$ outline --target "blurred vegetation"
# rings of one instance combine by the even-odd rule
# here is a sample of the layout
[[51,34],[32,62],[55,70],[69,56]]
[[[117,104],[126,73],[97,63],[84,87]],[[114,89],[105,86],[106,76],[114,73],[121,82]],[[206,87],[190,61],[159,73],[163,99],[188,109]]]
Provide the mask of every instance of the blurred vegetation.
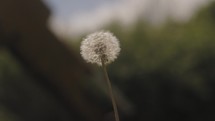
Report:
[[28,68],[24,67],[22,62],[21,62],[16,58],[14,56],[8,48],[4,47],[0,47],[0,121],[49,121],[47,120],[56,121],[72,121],[71,115],[68,110],[68,109],[64,107],[65,105],[61,103],[47,86],[42,83],[43,80],[39,77],[38,77],[28,70]]
[[[115,34],[120,40],[122,50],[118,59],[108,67],[109,74],[112,81],[124,93],[135,108],[135,113],[129,117],[123,118],[124,121],[130,120],[141,121],[145,120],[150,121],[164,120],[179,121],[189,121],[193,120],[198,121],[208,121],[215,120],[214,111],[215,113],[215,62],[215,3],[202,9],[189,21],[185,23],[177,23],[171,20],[167,21],[164,25],[154,27],[141,19],[133,26],[126,29],[117,22],[113,23],[106,28]],[[33,121],[34,118],[39,116],[48,118],[46,112],[56,115],[55,120],[59,120],[56,117],[60,118],[63,114],[64,118],[68,115],[63,110],[59,102],[51,102],[55,99],[44,89],[40,89],[40,85],[33,83],[28,80],[35,80],[30,77],[26,76],[29,73],[23,72],[22,67],[17,66],[16,59],[10,57],[6,49],[0,49],[0,85],[1,103],[5,102],[6,106],[10,105],[9,101],[13,100],[12,103],[18,103],[11,106],[21,105],[24,110],[34,110],[37,115],[29,114],[25,120],[29,119]],[[19,100],[14,99],[5,100],[6,95],[10,93],[14,95],[22,96],[24,92],[26,95]],[[71,42],[73,49],[74,47],[79,54],[80,41],[73,41]],[[2,107],[0,110],[0,119],[6,118],[9,116],[3,114],[4,110]],[[26,105],[26,102],[21,101],[28,98],[30,104]],[[11,107],[11,110],[16,109],[21,107]],[[19,115],[25,115],[23,110]],[[39,100],[39,107],[31,104],[38,104]],[[4,85],[12,85],[14,86],[7,87]],[[97,72],[99,76],[102,73]],[[43,92],[47,92],[47,94],[42,94]],[[59,112],[63,113],[57,116]],[[57,105],[56,108],[52,106]]]
[[[215,2],[197,12],[188,22],[184,22],[179,23],[169,20],[163,25],[159,26],[153,26],[141,19],[132,27],[128,28],[121,27],[119,23],[115,22],[105,29],[112,31],[120,40],[122,50],[119,58],[114,63],[109,66],[110,77],[114,82],[124,93],[136,108],[136,112],[131,119],[127,118],[127,120],[134,120],[138,121],[147,120],[172,120],[176,121],[185,120],[193,120],[197,121],[208,120],[215,120],[214,114],[215,110],[215,75],[214,77],[215,69]],[[77,52],[79,50],[80,41],[75,41]]]

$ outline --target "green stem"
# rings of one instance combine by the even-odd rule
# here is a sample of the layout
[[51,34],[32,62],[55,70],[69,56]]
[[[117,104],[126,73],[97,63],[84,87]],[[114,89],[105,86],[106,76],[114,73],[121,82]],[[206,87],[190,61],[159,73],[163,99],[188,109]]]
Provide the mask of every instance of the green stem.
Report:
[[119,118],[118,110],[117,107],[113,92],[113,91],[110,80],[109,79],[108,74],[106,68],[106,66],[103,59],[101,59],[102,63],[103,72],[105,77],[105,81],[107,82],[109,94],[111,98],[114,111],[115,117],[115,121],[120,121]]

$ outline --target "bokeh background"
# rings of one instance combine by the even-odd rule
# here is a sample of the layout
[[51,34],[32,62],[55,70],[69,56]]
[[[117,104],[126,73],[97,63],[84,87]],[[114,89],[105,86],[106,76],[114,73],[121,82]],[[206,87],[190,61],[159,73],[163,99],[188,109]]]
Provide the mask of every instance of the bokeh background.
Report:
[[119,39],[121,46],[121,52],[117,60],[108,66],[108,72],[112,83],[114,87],[114,91],[119,109],[120,117],[122,121],[203,121],[211,121],[215,120],[215,25],[215,2],[212,0],[47,0],[37,1],[37,0],[17,2],[14,0],[7,0],[10,2],[1,2],[0,25],[0,121],[7,121],[107,121],[114,121],[112,107],[100,67],[84,62],[80,55],[80,43],[85,36],[90,33],[101,30],[109,30]]

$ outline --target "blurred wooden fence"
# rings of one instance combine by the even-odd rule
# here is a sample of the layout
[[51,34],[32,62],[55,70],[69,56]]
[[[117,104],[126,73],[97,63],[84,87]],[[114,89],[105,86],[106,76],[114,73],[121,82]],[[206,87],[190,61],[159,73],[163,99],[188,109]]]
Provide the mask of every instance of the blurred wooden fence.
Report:
[[61,42],[48,30],[47,25],[47,20],[49,16],[50,12],[43,4],[40,0],[0,0],[0,44],[6,46],[11,49],[16,58],[21,61],[28,68],[46,79],[42,81],[47,81],[47,83],[56,87],[59,94],[64,98],[69,100],[69,108],[74,111],[78,112],[80,120],[93,121],[97,121],[101,120],[101,115],[99,107],[91,106],[82,94],[82,92],[79,87],[79,81],[81,77],[84,73],[89,72],[89,69],[80,61],[78,57]]

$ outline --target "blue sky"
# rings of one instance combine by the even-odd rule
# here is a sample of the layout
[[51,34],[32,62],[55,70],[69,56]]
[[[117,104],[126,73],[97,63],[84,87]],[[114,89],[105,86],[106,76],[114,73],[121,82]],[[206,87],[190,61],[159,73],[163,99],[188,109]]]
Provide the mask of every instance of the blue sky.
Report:
[[67,17],[72,16],[79,13],[80,12],[92,10],[96,8],[101,5],[106,4],[113,4],[117,1],[115,0],[44,0],[47,5],[52,11],[54,15],[64,18],[69,18]]
[[167,18],[169,18],[178,22],[185,22],[189,20],[195,13],[198,9],[208,4],[211,0],[44,0],[44,1],[50,9],[52,13],[50,17],[50,26],[53,31],[58,35],[62,37],[71,37],[78,36],[84,33],[88,33],[94,31],[102,29],[106,25],[115,20],[119,21],[123,26],[128,26],[135,22],[139,17],[143,17],[147,21],[152,24],[160,24],[164,23]]

